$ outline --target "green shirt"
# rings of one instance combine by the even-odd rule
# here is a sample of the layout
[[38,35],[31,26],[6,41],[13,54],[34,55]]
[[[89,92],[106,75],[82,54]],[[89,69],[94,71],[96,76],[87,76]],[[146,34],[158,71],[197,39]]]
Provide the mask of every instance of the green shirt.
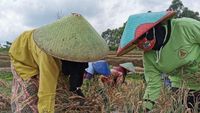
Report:
[[[200,90],[200,75],[198,69],[199,71],[200,57],[200,22],[193,19],[187,18],[181,18],[179,19],[172,19],[171,26],[171,35],[168,42],[167,43],[160,51],[160,58],[158,62],[155,61],[158,59],[156,52],[156,51],[145,52],[144,55],[144,69],[145,79],[147,83],[147,85],[144,96],[144,99],[154,101],[159,97],[160,93],[160,89],[163,83],[162,79],[161,78],[161,73],[167,73],[172,82],[172,87],[182,87],[191,89],[196,90]],[[144,102],[144,106],[150,109],[153,107],[149,102]]]

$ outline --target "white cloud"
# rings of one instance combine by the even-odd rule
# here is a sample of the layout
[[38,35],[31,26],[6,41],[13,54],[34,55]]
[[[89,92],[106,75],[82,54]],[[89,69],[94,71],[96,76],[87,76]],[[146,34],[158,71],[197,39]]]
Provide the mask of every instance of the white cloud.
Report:
[[187,7],[192,10],[195,11],[199,12],[200,14],[200,7],[199,9],[200,5],[200,1],[198,0],[181,0],[185,7]]
[[[77,12],[82,14],[96,29],[100,33],[104,31],[109,28],[113,29],[122,26],[125,21],[127,20],[128,16],[137,13],[146,12],[150,10],[153,11],[162,11],[167,9],[171,3],[171,0],[166,1],[154,0],[50,0],[52,1],[46,0],[1,0],[0,3],[0,42],[11,41],[16,38],[19,34],[25,30],[36,28],[45,24],[51,23],[57,19],[58,11],[62,16],[67,15],[73,12]],[[194,0],[182,0],[184,5],[190,9],[195,11],[199,11],[199,7],[200,1]]]
[[26,29],[29,29],[29,27],[27,27],[27,26],[23,24],[24,19],[23,16],[16,14],[16,13],[9,9],[10,10],[1,11],[0,14],[0,38],[1,36],[0,41],[4,42],[3,41],[11,40],[22,31]]

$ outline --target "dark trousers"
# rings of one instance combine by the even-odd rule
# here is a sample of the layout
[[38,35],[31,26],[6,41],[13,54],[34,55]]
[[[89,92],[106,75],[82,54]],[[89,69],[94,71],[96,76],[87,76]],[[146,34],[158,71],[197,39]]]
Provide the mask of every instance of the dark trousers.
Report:
[[[198,112],[200,112],[200,91],[190,90],[188,91],[187,104],[188,108],[189,108],[193,109],[196,103],[197,105],[198,103]],[[178,93],[179,89],[179,88],[172,87],[172,91],[176,93]]]
[[69,80],[70,87],[70,91],[74,91],[78,89],[75,88],[81,87],[83,83],[83,74],[73,74],[75,75],[70,75]]

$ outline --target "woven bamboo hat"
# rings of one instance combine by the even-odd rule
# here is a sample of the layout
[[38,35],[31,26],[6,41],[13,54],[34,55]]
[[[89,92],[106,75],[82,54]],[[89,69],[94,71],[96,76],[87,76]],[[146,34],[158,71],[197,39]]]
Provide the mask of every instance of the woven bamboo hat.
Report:
[[133,64],[134,63],[128,62],[126,63],[124,63],[120,64],[120,66],[131,72],[135,72],[135,68]]
[[95,61],[103,58],[107,55],[108,51],[108,47],[105,41],[96,31],[87,21],[84,17],[79,14],[73,13],[71,13],[73,14],[62,18],[51,24],[46,25],[35,30],[33,34],[33,38],[39,48],[43,50],[48,54],[55,57],[60,59],[78,62],[84,62]]

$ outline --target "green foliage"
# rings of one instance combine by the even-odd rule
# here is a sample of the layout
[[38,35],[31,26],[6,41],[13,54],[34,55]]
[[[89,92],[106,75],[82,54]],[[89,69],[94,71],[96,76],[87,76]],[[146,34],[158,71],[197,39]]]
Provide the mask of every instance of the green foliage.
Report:
[[198,20],[200,20],[199,13],[191,10],[187,7],[185,7],[181,0],[173,0],[172,3],[167,10],[172,10],[177,12],[176,17],[176,18],[187,17],[192,18]]
[[0,52],[5,52],[9,51],[9,48],[0,48]]
[[172,10],[177,12],[176,17],[180,17],[182,11],[184,7],[184,6],[181,0],[173,0],[171,4],[167,10]]
[[195,19],[200,21],[199,13],[198,12],[194,12],[186,7],[185,8],[184,6],[183,11],[180,16],[183,17],[187,17]]
[[123,31],[125,27],[125,23],[126,24],[125,22],[123,26],[112,30],[110,29],[108,29],[102,33],[102,36],[106,41],[109,46],[110,50],[114,50],[113,51],[117,50],[117,49],[119,45],[120,39],[122,35]]
[[8,41],[7,40],[5,45],[0,45],[0,52],[6,53],[7,52],[8,52],[10,47],[12,43]]
[[10,72],[0,72],[0,79],[7,81],[12,81],[12,73]]
[[7,95],[11,95],[11,87],[12,77],[12,73],[10,72],[0,72],[0,94],[3,94],[9,96]]

